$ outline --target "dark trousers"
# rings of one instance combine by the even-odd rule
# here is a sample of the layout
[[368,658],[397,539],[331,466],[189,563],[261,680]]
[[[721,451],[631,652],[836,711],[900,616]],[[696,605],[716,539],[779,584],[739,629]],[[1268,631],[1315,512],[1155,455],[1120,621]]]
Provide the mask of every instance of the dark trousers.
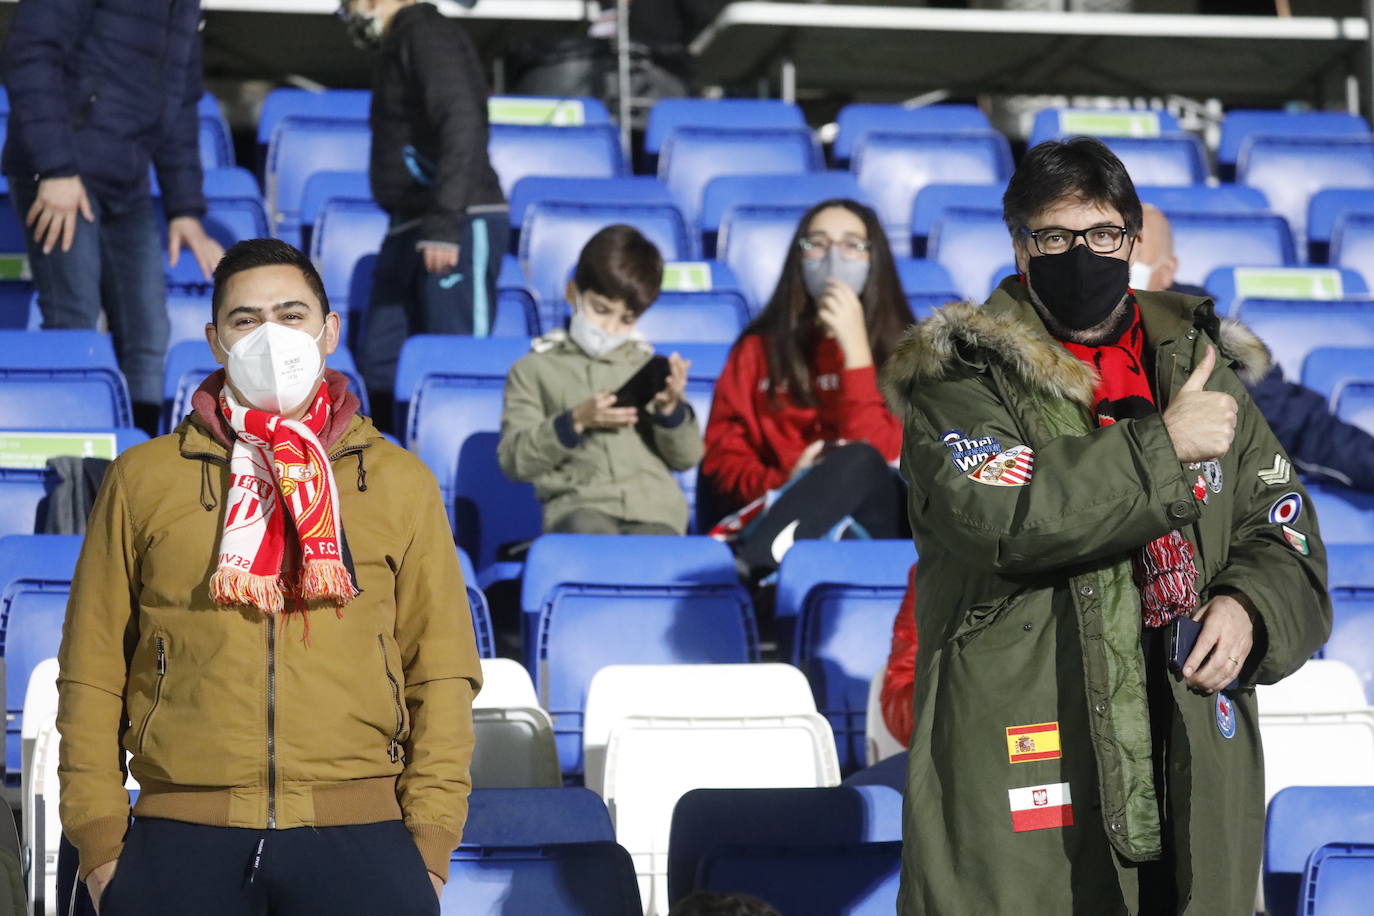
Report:
[[911,537],[907,520],[905,487],[898,475],[872,446],[862,442],[855,442],[837,448],[825,454],[819,463],[789,485],[773,505],[744,533],[736,544],[737,557],[752,573],[769,572],[777,568],[779,556],[792,541],[823,537],[846,517],[852,517],[872,539],[891,539]]
[[[212,827],[146,817],[133,821],[113,879],[100,900],[100,916],[342,916],[346,914],[386,914],[390,916],[439,916],[440,905],[416,845],[400,820],[356,826],[270,830]],[[62,900],[59,912],[65,913],[67,900]]]
[[[103,307],[118,360],[138,413],[139,424],[150,423],[155,429],[162,399],[164,361],[169,335],[161,236],[151,197],[115,210],[91,196],[94,223],[79,216],[71,249],[64,253],[58,243],[48,255],[28,231],[26,235],[27,253],[45,329],[95,329]],[[38,184],[31,178],[9,177],[13,205],[22,221],[36,198]]]
[[422,240],[419,225],[390,235],[384,240],[376,262],[363,333],[359,342],[358,364],[369,392],[374,419],[388,428],[397,362],[404,341],[414,334],[456,334],[486,336],[494,324],[497,305],[497,281],[510,233],[507,213],[496,211],[470,215],[463,220],[460,236],[458,265],[447,275],[430,274],[424,267],[423,254],[415,245]]
[[550,530],[555,533],[613,534],[646,535],[674,535],[678,533],[672,527],[663,523],[628,521],[591,508],[577,508],[555,520]]
[[1178,873],[1178,848],[1174,833],[1175,823],[1168,771],[1172,754],[1181,752],[1176,746],[1178,713],[1170,682],[1171,675],[1168,668],[1168,627],[1144,628],[1141,636],[1146,675],[1146,691],[1150,717],[1153,768],[1160,818],[1163,854],[1160,860],[1139,864],[1139,916],[1173,916],[1179,912]]

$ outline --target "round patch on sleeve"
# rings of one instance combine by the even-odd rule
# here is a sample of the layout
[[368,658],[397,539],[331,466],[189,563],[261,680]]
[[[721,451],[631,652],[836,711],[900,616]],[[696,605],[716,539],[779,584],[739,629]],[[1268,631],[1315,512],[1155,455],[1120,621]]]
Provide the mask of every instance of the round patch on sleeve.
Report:
[[1291,492],[1279,498],[1271,507],[1269,514],[1269,522],[1276,524],[1291,524],[1301,518],[1303,507],[1303,501],[1301,495],[1295,492]]
[[1228,739],[1234,738],[1237,725],[1234,701],[1219,692],[1215,699],[1215,717],[1218,730],[1222,737]]

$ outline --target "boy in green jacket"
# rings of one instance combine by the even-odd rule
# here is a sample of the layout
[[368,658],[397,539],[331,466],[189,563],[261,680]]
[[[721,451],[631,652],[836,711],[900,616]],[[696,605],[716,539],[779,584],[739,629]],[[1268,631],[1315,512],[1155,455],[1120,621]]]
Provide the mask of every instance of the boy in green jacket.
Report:
[[683,396],[689,363],[673,352],[666,382],[645,406],[616,406],[616,391],[648,362],[654,350],[635,330],[636,322],[658,296],[664,264],[656,247],[631,226],[617,225],[600,230],[584,247],[566,295],[574,310],[568,331],[555,330],[533,341],[532,352],[513,365],[507,380],[498,458],[504,474],[515,480],[532,482],[544,509],[545,532],[615,534],[684,534],[687,524],[687,503],[670,471],[685,471],[697,465],[702,455],[701,433],[694,412]]

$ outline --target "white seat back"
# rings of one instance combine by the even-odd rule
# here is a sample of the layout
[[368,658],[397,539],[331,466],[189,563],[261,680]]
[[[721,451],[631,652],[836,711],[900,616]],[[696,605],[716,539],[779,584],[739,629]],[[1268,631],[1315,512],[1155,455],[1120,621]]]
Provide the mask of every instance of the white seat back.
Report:
[[1274,685],[1262,685],[1257,688],[1257,698],[1261,716],[1280,714],[1301,714],[1323,712],[1341,712],[1364,709],[1369,705],[1359,676],[1346,662],[1329,659],[1313,659],[1306,662],[1298,671]]
[[811,714],[817,711],[811,688],[802,671],[791,665],[778,663],[754,664],[612,665],[601,669],[593,676],[588,691],[583,733],[585,785],[604,795],[604,766],[607,742],[614,727],[629,716],[708,717],[748,718]]
[[536,708],[540,706],[531,677],[526,669],[517,661],[505,658],[484,658],[480,660],[484,685],[473,702],[474,708]]
[[727,718],[627,716],[611,730],[606,752],[604,794],[616,828],[617,841],[632,853],[647,914],[660,916],[668,910],[666,868],[672,812],[680,796],[695,788],[821,787],[839,785],[840,775],[833,731],[822,715],[811,713],[770,718]]
[[885,672],[885,667],[871,681],[868,695],[865,731],[866,765],[871,766],[896,754],[904,752],[906,748],[889,730],[882,714],[881,693]]

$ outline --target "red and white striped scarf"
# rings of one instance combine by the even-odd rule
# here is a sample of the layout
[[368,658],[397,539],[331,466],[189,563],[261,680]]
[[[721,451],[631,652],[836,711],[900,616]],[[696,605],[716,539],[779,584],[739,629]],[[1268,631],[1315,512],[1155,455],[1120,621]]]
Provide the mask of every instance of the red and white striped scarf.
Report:
[[[1138,309],[1132,296],[1131,306],[1134,312],[1130,324],[1117,341],[1099,346],[1089,346],[1066,342],[1062,344],[1079,359],[1097,371],[1099,382],[1094,394],[1093,413],[1098,426],[1107,426],[1123,419],[1137,418],[1157,412],[1154,395],[1150,388],[1144,360],[1144,336]],[[1198,606],[1197,573],[1192,545],[1175,529],[1142,547],[1133,558],[1133,579],[1141,597],[1143,622],[1146,627],[1163,627],[1180,615],[1191,613]]]
[[230,462],[230,484],[216,570],[209,585],[215,602],[226,605],[248,605],[271,615],[284,611],[287,598],[296,600],[296,609],[304,610],[303,602],[331,600],[338,611],[359,592],[345,563],[338,493],[329,458],[318,437],[328,424],[331,408],[327,387],[321,384],[308,412],[298,421],[238,404],[226,384],[219,397],[219,408],[235,435]]

